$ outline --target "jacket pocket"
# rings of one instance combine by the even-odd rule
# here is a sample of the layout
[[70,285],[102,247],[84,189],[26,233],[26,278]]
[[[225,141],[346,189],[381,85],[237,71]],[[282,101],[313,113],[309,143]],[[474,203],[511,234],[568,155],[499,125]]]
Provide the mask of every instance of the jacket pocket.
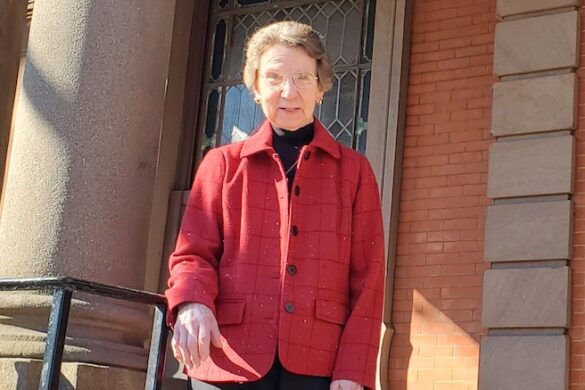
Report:
[[246,302],[242,301],[230,301],[226,302],[218,302],[216,306],[216,317],[218,324],[222,325],[233,324],[237,324],[242,323],[243,319]]
[[336,301],[326,300],[316,300],[315,313],[316,318],[326,321],[342,325],[345,325],[349,314],[349,308],[345,305]]

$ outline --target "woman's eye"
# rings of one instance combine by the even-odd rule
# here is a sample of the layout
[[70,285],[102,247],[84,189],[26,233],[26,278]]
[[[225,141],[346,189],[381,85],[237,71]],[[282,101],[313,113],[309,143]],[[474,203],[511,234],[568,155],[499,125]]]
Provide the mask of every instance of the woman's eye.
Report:
[[265,75],[266,79],[270,80],[271,81],[277,81],[282,80],[282,76],[279,75],[279,74],[272,72],[267,72]]
[[308,81],[310,79],[310,75],[307,73],[298,73],[296,76],[297,80],[300,81]]

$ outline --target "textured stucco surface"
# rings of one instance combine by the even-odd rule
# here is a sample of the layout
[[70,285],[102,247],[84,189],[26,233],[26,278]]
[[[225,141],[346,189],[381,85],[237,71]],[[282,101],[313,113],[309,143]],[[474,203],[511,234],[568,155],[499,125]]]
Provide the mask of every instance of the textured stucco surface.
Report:
[[0,231],[0,262],[4,276],[40,275],[60,273],[115,284],[141,288],[143,278],[143,262],[166,79],[174,3],[162,0],[150,1],[147,8],[138,0],[124,2],[62,0],[38,2],[35,7],[21,97],[19,101]]

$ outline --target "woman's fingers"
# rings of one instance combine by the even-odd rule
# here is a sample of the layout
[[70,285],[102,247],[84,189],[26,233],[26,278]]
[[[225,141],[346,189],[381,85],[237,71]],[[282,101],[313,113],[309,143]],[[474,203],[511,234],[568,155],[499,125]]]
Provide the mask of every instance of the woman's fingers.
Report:
[[178,359],[183,363],[188,366],[191,364],[187,346],[188,334],[185,330],[184,327],[178,334],[177,345],[180,358]]
[[188,359],[189,363],[188,368],[198,367],[200,364],[200,357],[199,348],[198,337],[200,326],[201,325],[197,323],[193,323],[188,329],[188,333],[189,337],[186,343],[186,348],[188,352]]
[[224,347],[223,346],[223,341],[221,340],[221,336],[217,322],[214,317],[211,324],[211,341],[215,347],[220,348]]
[[362,385],[356,382],[348,380],[340,379],[341,380],[336,380],[332,382],[330,386],[330,390],[363,390],[364,388]]
[[182,356],[179,350],[178,343],[178,336],[177,329],[175,329],[174,333],[173,331],[173,336],[171,340],[171,345],[174,357],[181,363],[183,363],[182,358]]
[[337,380],[333,381],[330,385],[330,390],[340,390],[339,384],[339,380]]
[[198,335],[198,340],[197,344],[198,348],[199,356],[201,360],[205,360],[209,357],[210,347],[210,329],[208,321],[204,321],[200,323]]

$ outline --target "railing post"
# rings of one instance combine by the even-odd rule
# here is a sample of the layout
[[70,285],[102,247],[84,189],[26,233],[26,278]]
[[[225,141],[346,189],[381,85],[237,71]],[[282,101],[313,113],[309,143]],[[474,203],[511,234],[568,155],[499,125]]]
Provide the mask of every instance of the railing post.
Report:
[[62,361],[64,346],[72,295],[72,291],[64,287],[58,287],[54,289],[53,300],[48,326],[47,338],[39,387],[39,390],[57,390],[59,385],[60,371]]
[[162,304],[156,304],[155,308],[152,339],[151,339],[145,390],[160,390],[162,385],[162,379],[164,372],[164,365],[166,353],[166,346],[168,334],[168,329],[165,322],[166,310],[166,305]]

